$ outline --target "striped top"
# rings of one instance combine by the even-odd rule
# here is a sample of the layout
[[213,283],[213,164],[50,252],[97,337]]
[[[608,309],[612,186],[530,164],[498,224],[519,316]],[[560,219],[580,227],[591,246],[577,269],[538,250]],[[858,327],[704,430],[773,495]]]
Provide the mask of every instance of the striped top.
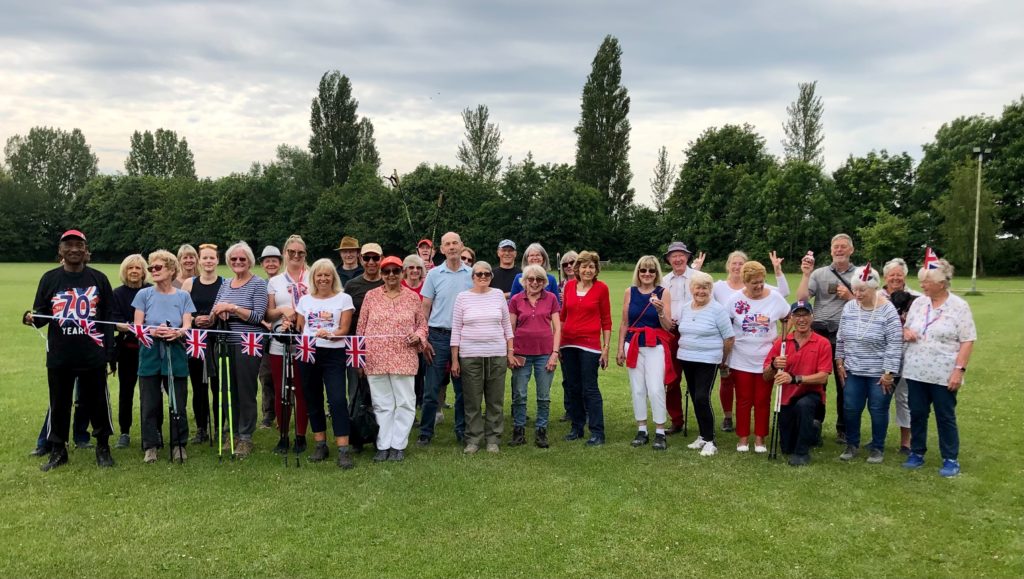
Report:
[[[229,329],[235,332],[264,332],[261,322],[264,318],[268,305],[268,282],[258,276],[253,275],[245,284],[238,288],[232,288],[233,278],[223,280],[214,303],[230,303],[246,309],[250,310],[250,316],[244,320],[231,316],[228,321]],[[235,344],[241,343],[241,338],[237,333],[228,334],[228,343]]]
[[855,375],[871,377],[880,376],[885,372],[900,373],[903,347],[902,325],[897,311],[891,302],[885,301],[873,310],[864,310],[856,300],[851,300],[843,307],[837,336],[835,358],[843,360],[846,371]]
[[513,338],[508,307],[502,291],[491,287],[486,293],[479,293],[469,290],[461,292],[457,295],[454,303],[452,323],[451,346],[460,348],[459,357],[487,357],[506,356],[508,352],[507,341]]

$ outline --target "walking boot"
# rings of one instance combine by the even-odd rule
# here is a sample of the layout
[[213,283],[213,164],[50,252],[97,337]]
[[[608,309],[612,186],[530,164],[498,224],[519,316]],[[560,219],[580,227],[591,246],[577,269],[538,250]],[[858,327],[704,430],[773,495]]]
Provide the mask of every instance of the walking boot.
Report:
[[311,462],[320,462],[324,460],[328,457],[329,453],[326,441],[316,441],[313,452],[309,455],[308,460]]
[[272,452],[279,455],[282,455],[288,452],[290,443],[288,435],[282,435],[280,438],[278,443]]
[[292,450],[293,453],[298,454],[304,453],[307,449],[307,443],[305,435],[296,435],[294,443]]
[[337,467],[344,469],[352,469],[355,465],[352,456],[352,450],[350,446],[346,445],[344,446],[338,446]]
[[517,446],[525,444],[526,441],[525,436],[525,427],[514,427],[512,438],[509,443],[510,446]]
[[96,457],[97,465],[105,468],[114,466],[114,461],[111,455],[111,450],[108,444],[98,444],[96,450]]
[[547,436],[547,428],[537,428],[535,438],[535,443],[538,448],[549,448],[549,444]]
[[68,456],[66,447],[63,444],[58,447],[53,448],[47,462],[40,466],[40,468],[43,472],[47,472],[53,469],[68,463]]

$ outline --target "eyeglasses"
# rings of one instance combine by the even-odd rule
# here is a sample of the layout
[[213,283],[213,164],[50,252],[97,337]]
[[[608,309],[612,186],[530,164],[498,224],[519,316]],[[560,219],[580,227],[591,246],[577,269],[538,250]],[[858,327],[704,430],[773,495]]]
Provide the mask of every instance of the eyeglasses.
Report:
[[232,263],[245,263],[248,261],[248,257],[232,257],[228,260]]
[[486,271],[479,271],[472,273],[475,277],[483,279],[492,277],[492,272]]
[[656,274],[658,270],[651,268],[639,268],[638,271],[639,274]]
[[164,268],[164,266],[159,264],[154,264],[156,265],[151,265],[146,268],[148,272],[153,273],[162,271]]
[[286,250],[287,254],[292,257],[305,257],[307,254],[307,252],[302,250]]
[[541,277],[537,277],[533,276],[535,277],[528,277],[525,279],[529,282],[533,282],[540,283],[548,281],[545,278]]
[[382,274],[385,275],[400,275],[402,270],[398,268],[384,268],[386,269],[382,269]]
[[381,260],[381,256],[374,254],[364,254],[362,257],[363,260],[369,262],[376,262]]
[[218,246],[215,244],[204,243],[206,244],[200,244],[199,247],[200,250],[209,249],[214,250],[214,251],[218,250]]

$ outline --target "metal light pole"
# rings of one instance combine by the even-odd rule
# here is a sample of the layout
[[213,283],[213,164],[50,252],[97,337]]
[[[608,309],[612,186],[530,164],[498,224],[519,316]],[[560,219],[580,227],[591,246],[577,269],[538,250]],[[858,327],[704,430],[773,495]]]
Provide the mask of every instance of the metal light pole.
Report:
[[976,195],[975,219],[973,249],[973,258],[972,275],[970,295],[978,295],[976,286],[978,257],[978,245],[980,214],[980,204],[981,182],[982,164],[984,155],[992,153],[990,148],[973,147],[973,152],[978,155],[977,186]]

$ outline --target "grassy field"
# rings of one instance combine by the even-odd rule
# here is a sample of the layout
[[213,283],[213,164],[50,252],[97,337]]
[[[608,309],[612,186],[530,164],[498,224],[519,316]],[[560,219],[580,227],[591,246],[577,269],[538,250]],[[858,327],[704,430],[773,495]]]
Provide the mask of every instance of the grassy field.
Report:
[[[505,447],[499,456],[463,456],[452,435],[450,414],[430,449],[412,447],[404,464],[374,465],[364,452],[353,471],[340,471],[331,463],[286,469],[270,450],[276,441],[275,431],[257,431],[257,452],[247,461],[219,464],[212,447],[190,447],[187,465],[143,464],[139,449],[115,450],[116,469],[98,470],[92,451],[71,451],[70,464],[49,474],[38,471],[39,459],[28,458],[47,404],[43,340],[18,320],[31,303],[39,276],[50,265],[0,265],[0,414],[9,433],[0,440],[0,533],[0,577],[119,576],[164,577],[280,576],[427,577],[569,577],[672,576],[717,577],[1024,577],[1024,431],[1020,428],[1024,399],[1021,365],[1024,280],[980,280],[983,296],[969,298],[980,333],[959,409],[962,475],[949,481],[938,476],[937,442],[932,425],[927,468],[908,473],[899,467],[897,428],[891,424],[885,464],[839,463],[840,448],[830,438],[807,469],[734,452],[735,435],[720,434],[720,455],[702,459],[677,435],[664,454],[628,446],[634,430],[626,370],[614,366],[601,375],[609,444],[597,449],[560,441],[568,426],[553,422],[551,449]],[[606,272],[616,321],[627,272]],[[554,418],[560,415],[561,387],[552,390]],[[117,266],[101,266],[116,285]],[[829,399],[827,433],[836,414]]]

